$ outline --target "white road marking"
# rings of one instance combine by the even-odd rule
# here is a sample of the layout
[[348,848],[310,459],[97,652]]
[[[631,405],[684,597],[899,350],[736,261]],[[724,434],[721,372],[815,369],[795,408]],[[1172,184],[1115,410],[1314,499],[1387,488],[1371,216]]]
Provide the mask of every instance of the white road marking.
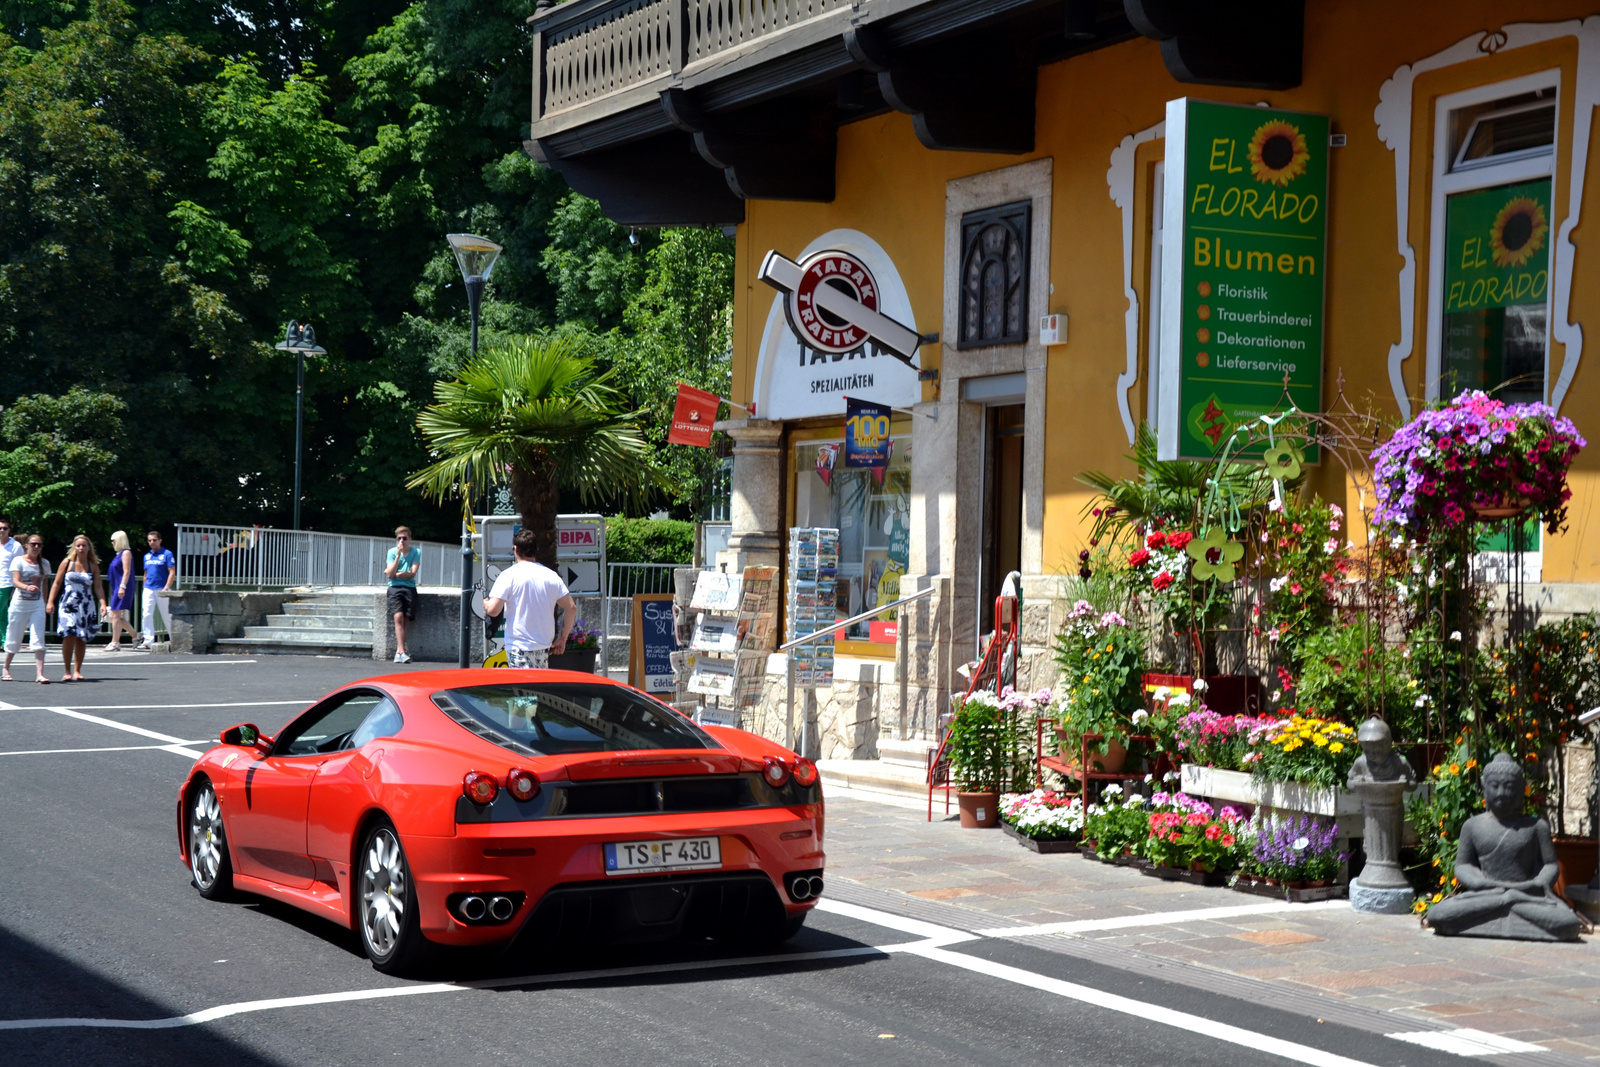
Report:
[[646,965],[543,975],[535,975],[462,983],[433,983],[251,1001],[222,1005],[179,1016],[144,1020],[65,1017],[0,1021],[0,1030],[59,1028],[91,1028],[157,1030],[197,1025],[243,1014],[287,1008],[455,992],[561,984],[659,974],[681,973],[740,967],[883,955],[883,949],[863,947],[670,964]]
[[143,667],[228,665],[257,663],[257,659],[249,658],[243,659],[223,658],[196,658],[193,663],[173,660],[157,661],[142,659],[134,656],[126,657],[115,655],[107,657],[99,656],[85,658],[85,663],[116,663]]
[[80,720],[169,743],[165,746],[160,746],[164,750],[195,759],[203,755],[202,751],[184,747],[194,743],[181,738],[113,720],[58,706],[38,709]]
[[1469,1028],[1460,1028],[1451,1030],[1392,1033],[1385,1036],[1398,1040],[1465,1057],[1474,1057],[1514,1053],[1547,1052],[1552,1051],[1543,1046]]
[[[185,704],[86,705],[78,706],[85,710],[173,710],[290,705],[309,706],[316,698],[302,700],[283,700]],[[22,706],[0,703],[0,710],[53,710],[53,706]]]
[[[69,754],[160,750],[171,751],[175,747],[170,745],[146,745],[144,746],[132,746],[38,750],[26,750],[0,751],[0,757],[8,756],[54,754]],[[183,742],[187,745],[199,745],[209,743],[204,740]]]
[[926,944],[945,945],[977,940],[979,936],[948,927],[840,901],[824,898],[817,901],[816,910],[862,921],[927,938]]
[[1317,1067],[1371,1067],[1364,1062],[1203,1017],[1134,999],[938,947],[912,944],[900,951],[1106,1009]]
[[1058,934],[1068,934],[1174,924],[1195,921],[1215,920],[1290,911],[1301,912],[1349,907],[1347,901],[1338,900],[1301,904],[1284,901],[1169,912],[1154,912],[1100,919],[1068,921],[1019,927],[1000,927],[981,929],[973,932],[985,937],[1011,938]]

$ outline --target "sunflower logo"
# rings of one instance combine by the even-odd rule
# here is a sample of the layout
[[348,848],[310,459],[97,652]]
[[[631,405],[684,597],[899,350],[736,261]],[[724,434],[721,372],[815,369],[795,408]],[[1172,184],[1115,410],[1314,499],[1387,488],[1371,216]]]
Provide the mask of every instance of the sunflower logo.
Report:
[[1530,197],[1523,196],[1512,199],[1497,214],[1490,231],[1490,243],[1494,262],[1497,267],[1524,267],[1538,250],[1544,247],[1549,228],[1546,214],[1542,205]]
[[1251,165],[1251,174],[1258,181],[1284,186],[1304,173],[1310,156],[1305,139],[1296,126],[1281,120],[1272,120],[1258,128],[1248,145],[1248,155]]

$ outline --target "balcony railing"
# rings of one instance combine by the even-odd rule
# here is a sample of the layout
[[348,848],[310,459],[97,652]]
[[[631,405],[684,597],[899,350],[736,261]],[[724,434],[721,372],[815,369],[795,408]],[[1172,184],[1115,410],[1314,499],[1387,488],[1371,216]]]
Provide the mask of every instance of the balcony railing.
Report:
[[579,0],[557,7],[535,25],[540,37],[535,75],[541,90],[537,118],[545,118],[697,64],[771,34],[851,6],[848,0]]

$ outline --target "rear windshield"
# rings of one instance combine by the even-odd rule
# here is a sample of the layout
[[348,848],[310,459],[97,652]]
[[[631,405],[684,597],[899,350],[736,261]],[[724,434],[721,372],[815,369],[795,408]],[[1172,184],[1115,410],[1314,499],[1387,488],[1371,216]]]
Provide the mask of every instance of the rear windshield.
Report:
[[486,685],[442,691],[432,697],[437,706],[469,730],[514,751],[543,755],[642,750],[719,748],[716,742],[689,720],[641,694],[622,686],[578,683],[526,683]]

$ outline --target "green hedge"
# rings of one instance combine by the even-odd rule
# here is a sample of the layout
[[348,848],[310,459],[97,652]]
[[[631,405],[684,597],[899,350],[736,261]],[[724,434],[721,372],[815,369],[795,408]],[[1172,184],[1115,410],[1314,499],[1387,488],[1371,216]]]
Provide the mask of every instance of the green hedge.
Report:
[[693,558],[695,524],[691,521],[662,519],[638,519],[610,516],[607,520],[606,559],[614,563],[672,563],[691,565]]

